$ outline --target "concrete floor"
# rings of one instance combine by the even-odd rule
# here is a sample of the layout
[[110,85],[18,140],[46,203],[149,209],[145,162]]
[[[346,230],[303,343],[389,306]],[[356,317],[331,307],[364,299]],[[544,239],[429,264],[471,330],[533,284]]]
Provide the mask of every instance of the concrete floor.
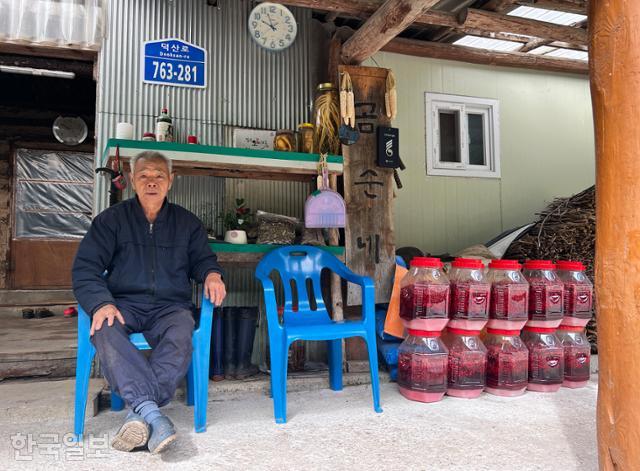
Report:
[[[172,469],[224,469],[245,470],[296,469],[473,470],[540,470],[597,470],[595,430],[595,408],[597,385],[595,377],[586,388],[579,390],[563,389],[555,394],[527,393],[524,397],[508,399],[487,395],[475,400],[447,398],[438,403],[424,404],[407,401],[397,391],[397,384],[382,384],[383,414],[375,414],[372,409],[369,386],[351,386],[338,393],[325,389],[289,393],[288,424],[275,425],[271,400],[261,392],[240,390],[210,397],[208,432],[196,435],[192,429],[192,410],[176,400],[165,410],[177,426],[181,438],[162,456],[153,456],[146,452],[124,453],[105,448],[99,438],[115,433],[124,414],[105,411],[87,419],[85,449],[80,461],[72,461],[75,448],[66,446],[47,448],[46,443],[58,442],[72,427],[73,381],[35,382],[0,382],[0,468],[4,470],[59,469],[79,470]],[[19,454],[25,461],[18,461],[11,437],[19,432],[35,440],[30,454],[25,447]]]

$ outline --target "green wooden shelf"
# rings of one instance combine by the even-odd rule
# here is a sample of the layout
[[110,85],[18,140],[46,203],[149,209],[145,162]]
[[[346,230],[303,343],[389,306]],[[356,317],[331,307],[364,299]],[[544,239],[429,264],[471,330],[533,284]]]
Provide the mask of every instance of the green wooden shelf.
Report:
[[[177,143],[115,139],[109,139],[103,152],[102,164],[106,165],[115,155],[116,148],[119,148],[120,158],[125,162],[142,151],[156,151],[161,152],[171,159],[177,174],[200,174],[229,177],[278,180],[279,179],[307,180],[317,175],[317,166],[320,156],[316,154],[247,149]],[[343,174],[343,157],[330,155],[327,158],[329,174]]]
[[[252,265],[257,264],[264,255],[272,250],[283,246],[284,245],[264,244],[232,244],[216,242],[208,242],[212,251],[215,252],[220,263],[225,264],[230,263],[244,265]],[[345,248],[341,246],[319,246],[319,248],[326,250],[340,258],[344,257]]]

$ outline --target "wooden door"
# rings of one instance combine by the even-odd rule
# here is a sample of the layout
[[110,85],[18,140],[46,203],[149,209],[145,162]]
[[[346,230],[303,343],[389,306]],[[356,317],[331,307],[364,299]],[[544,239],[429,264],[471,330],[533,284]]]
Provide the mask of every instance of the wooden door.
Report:
[[90,225],[93,194],[93,155],[89,153],[24,149],[16,149],[15,156],[12,208],[12,237],[10,251],[10,284],[12,289],[51,289],[71,287],[71,266],[81,239]]

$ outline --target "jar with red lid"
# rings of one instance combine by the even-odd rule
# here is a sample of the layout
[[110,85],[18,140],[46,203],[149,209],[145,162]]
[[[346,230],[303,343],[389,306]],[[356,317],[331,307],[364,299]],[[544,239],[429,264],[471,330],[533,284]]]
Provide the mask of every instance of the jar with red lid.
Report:
[[442,270],[442,263],[439,258],[423,257],[414,257],[411,262],[409,272],[401,279],[400,308],[399,315],[406,328],[428,331],[440,331],[448,324],[448,314],[450,291],[449,279]]
[[590,344],[584,332],[583,327],[566,325],[562,324],[559,328],[557,335],[564,350],[564,379],[562,386],[570,388],[578,388],[586,386],[590,378],[590,363],[591,349]]
[[528,375],[529,379],[528,389],[533,391],[542,392],[555,392],[559,390],[562,384],[564,377],[564,351],[561,342],[555,333],[556,329],[552,328],[534,327],[526,325],[522,333],[522,338],[529,351],[529,371]]
[[398,382],[400,393],[408,399],[421,402],[435,402],[441,400],[447,389],[447,375],[448,351],[441,339],[441,331],[425,331],[408,329],[408,336],[400,346],[398,350]]
[[460,329],[475,330],[482,330],[487,322],[488,318],[489,306],[490,285],[487,281],[484,272],[484,265],[481,260],[475,259],[456,258],[452,264],[451,269],[448,274],[450,285],[449,327]]
[[449,352],[447,373],[448,383],[447,395],[462,398],[477,398],[485,388],[486,375],[487,349],[479,338],[480,330],[465,330],[448,327],[444,339],[445,344]]
[[489,265],[487,280],[491,285],[489,309],[489,318],[488,327],[496,329],[511,330],[521,330],[528,319],[528,307],[529,285],[520,270],[521,266],[516,260],[492,260]]
[[564,287],[562,282],[558,277],[555,270],[555,266],[550,260],[530,260],[525,263],[523,273],[529,284],[529,319],[527,326],[549,328],[557,328],[562,321],[563,315],[563,309]]
[[487,334],[484,341],[487,351],[487,363],[486,386],[485,391],[494,395],[512,397],[521,395],[525,393],[528,381],[528,352],[527,348],[519,336],[521,330],[511,330],[487,328]]
[[584,327],[592,317],[593,299],[593,284],[588,278],[585,273],[585,267],[581,262],[567,261],[558,261],[556,265],[556,269],[558,277],[562,282],[564,286],[564,315],[562,324]]

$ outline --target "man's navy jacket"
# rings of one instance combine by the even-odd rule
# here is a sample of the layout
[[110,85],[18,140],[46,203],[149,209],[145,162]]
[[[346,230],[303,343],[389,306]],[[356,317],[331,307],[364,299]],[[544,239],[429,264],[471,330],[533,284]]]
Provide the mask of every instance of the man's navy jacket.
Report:
[[80,244],[74,263],[72,273],[74,294],[80,305],[91,315],[101,306],[118,302],[191,305],[192,290],[190,280],[202,282],[210,272],[223,273],[216,257],[208,245],[207,234],[201,222],[194,214],[179,206],[165,201],[153,224],[149,223],[138,200],[135,196],[111,207],[95,217],[89,230]]

